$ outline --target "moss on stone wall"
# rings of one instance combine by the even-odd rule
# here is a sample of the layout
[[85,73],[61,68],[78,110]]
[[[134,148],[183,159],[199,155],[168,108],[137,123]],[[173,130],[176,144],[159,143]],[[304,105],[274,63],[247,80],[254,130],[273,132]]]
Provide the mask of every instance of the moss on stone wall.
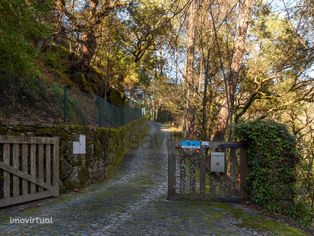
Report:
[[[144,136],[147,130],[146,124],[144,119],[140,119],[129,123],[125,126],[114,128],[103,128],[72,125],[55,125],[51,126],[33,125],[18,125],[12,126],[0,125],[0,135],[7,135],[39,136],[50,137],[59,137],[60,149],[60,186],[61,192],[66,192],[78,188],[83,188],[96,181],[102,180],[106,178],[111,177],[123,158],[130,148],[138,143]],[[73,141],[77,141],[80,134],[86,135],[86,155],[72,155],[72,149]]]

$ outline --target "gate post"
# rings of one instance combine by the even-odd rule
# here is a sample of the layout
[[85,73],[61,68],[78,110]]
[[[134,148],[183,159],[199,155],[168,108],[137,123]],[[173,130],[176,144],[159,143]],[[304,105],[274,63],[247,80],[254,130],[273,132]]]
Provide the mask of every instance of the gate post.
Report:
[[240,187],[241,197],[242,197],[247,200],[248,196],[246,189],[247,181],[248,165],[247,151],[246,147],[242,147],[240,151]]

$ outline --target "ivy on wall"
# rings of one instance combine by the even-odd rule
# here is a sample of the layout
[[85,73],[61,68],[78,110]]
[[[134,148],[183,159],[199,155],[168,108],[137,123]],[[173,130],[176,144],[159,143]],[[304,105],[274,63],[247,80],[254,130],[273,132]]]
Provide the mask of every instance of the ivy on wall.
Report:
[[292,209],[295,209],[295,190],[296,176],[295,169],[299,159],[299,156],[296,150],[296,140],[294,136],[290,134],[287,128],[284,124],[277,123],[273,121],[252,121],[254,122],[242,123],[236,127],[236,135],[247,143],[249,172],[248,175],[247,186],[251,201],[256,204],[260,205],[272,212],[279,212],[284,214],[291,215]]

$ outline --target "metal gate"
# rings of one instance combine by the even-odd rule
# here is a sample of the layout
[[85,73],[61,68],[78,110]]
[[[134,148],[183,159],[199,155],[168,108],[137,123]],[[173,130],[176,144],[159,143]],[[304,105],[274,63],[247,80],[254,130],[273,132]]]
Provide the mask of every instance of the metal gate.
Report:
[[59,149],[58,138],[32,137],[0,136],[0,207],[12,205],[21,203],[59,195]]
[[200,149],[184,149],[178,146],[171,146],[168,159],[168,200],[204,200],[230,202],[239,202],[247,199],[247,194],[245,189],[248,166],[246,149],[244,143],[228,142],[211,142],[204,142]]

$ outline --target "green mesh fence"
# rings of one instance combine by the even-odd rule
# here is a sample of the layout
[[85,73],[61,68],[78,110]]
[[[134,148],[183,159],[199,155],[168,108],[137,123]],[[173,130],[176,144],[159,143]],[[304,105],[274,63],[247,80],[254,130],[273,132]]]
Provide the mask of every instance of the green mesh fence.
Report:
[[95,126],[108,127],[112,127],[121,126],[133,120],[143,117],[145,111],[139,106],[134,104],[127,107],[118,107],[108,102],[104,99],[93,94],[88,94],[72,88],[71,89],[56,83],[49,83],[35,79],[27,78],[17,74],[0,72],[0,121],[7,124],[18,123],[22,123],[26,124],[33,123],[58,124],[63,123]]

